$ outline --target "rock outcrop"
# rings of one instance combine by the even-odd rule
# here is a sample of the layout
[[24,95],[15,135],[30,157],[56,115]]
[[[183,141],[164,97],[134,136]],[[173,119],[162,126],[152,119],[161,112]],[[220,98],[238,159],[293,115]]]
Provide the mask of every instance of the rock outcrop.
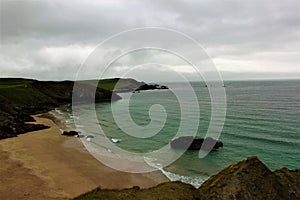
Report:
[[113,79],[108,79],[100,80],[99,82],[99,86],[102,87],[106,88],[118,93],[137,92],[144,90],[164,89],[168,89],[168,87],[164,85],[152,84],[148,84],[144,82],[141,81],[141,82],[134,79],[128,78],[115,78]]
[[205,182],[201,186],[199,189],[201,199],[221,199],[227,200],[235,199],[256,200],[277,199],[275,200],[294,199],[300,199],[300,174],[298,170],[292,171],[285,169],[278,170],[274,172],[270,171],[256,156],[252,156],[243,161],[231,165],[224,169],[219,173],[211,177]]
[[137,186],[127,189],[116,190],[106,189],[97,188],[89,192],[78,197],[74,198],[74,200],[89,200],[93,199],[95,200],[99,199],[104,200],[161,200],[171,200],[175,199],[180,200],[199,200],[200,196],[196,189],[192,185],[186,184],[178,181],[176,182],[169,182],[163,183],[151,188],[145,189],[141,189]]
[[67,136],[77,136],[80,134],[76,131],[63,131],[62,135]]
[[199,150],[201,149],[205,151],[216,150],[217,150],[223,147],[223,143],[220,141],[218,141],[210,137],[204,138],[206,139],[200,138],[195,138],[192,136],[184,136],[182,137],[177,138],[173,140],[172,140],[170,144],[172,149],[182,149],[195,150]]
[[179,182],[169,182],[160,184],[152,188],[142,189],[135,187],[128,189],[116,190],[102,189],[98,188],[92,191],[75,198],[76,200],[101,199],[113,199],[118,200],[125,199],[129,200],[144,199],[152,200],[157,199],[168,199],[172,200],[187,199],[192,199],[205,200],[209,199],[216,200],[230,200],[234,199],[241,200],[284,200],[288,199],[293,200],[300,199],[300,174],[299,170],[289,170],[285,168],[271,172],[257,157],[253,156],[227,167],[217,174],[211,177],[200,186],[199,190],[190,185]]
[[147,84],[145,83],[143,84],[137,88],[136,87],[135,91],[148,90],[163,89],[168,89],[168,87],[164,85],[152,84]]

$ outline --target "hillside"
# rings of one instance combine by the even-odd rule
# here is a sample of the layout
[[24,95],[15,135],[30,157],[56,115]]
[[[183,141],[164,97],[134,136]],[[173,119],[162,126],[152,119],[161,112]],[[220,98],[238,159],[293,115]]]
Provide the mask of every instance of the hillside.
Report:
[[163,89],[168,89],[168,87],[164,85],[152,84],[146,84],[146,83],[141,81],[141,82],[131,78],[114,78],[110,79],[106,79],[96,80],[80,81],[85,84],[90,84],[95,85],[96,83],[98,87],[101,88],[108,90],[113,91],[117,93],[128,92],[132,92],[140,90],[144,90]]
[[[62,105],[69,104],[72,102],[72,95],[76,95],[79,102],[85,102],[87,97],[90,97],[94,92],[94,88],[87,84],[80,84],[79,89],[77,94],[72,94],[74,82],[70,81],[54,82],[56,81],[40,81],[27,79],[9,78],[5,78],[0,80],[0,139],[11,137],[30,131],[43,129],[48,127],[41,125],[26,124],[25,122],[33,121],[33,119],[30,115],[46,112]],[[108,90],[100,88],[97,88],[95,95],[95,101],[98,102],[116,100],[122,98],[115,93]]]
[[78,87],[77,94],[73,93],[74,81],[39,81],[30,79],[14,78],[0,78],[0,139],[11,137],[30,131],[43,129],[48,127],[41,125],[26,124],[23,122],[28,122],[33,121],[33,118],[29,115],[47,112],[59,106],[72,103],[72,96],[75,96],[79,104],[80,103],[89,101],[94,94],[94,84],[97,88],[95,95],[95,102],[114,101],[122,98],[115,93],[119,92],[132,92],[141,90],[162,89],[167,89],[167,87],[155,84],[148,84],[131,79],[122,79],[118,78],[99,80],[90,80],[78,81]]
[[98,87],[113,91],[118,92],[125,92],[132,91],[141,86],[147,84],[144,82],[140,82],[133,79],[125,79],[115,78],[113,79],[104,79],[99,81],[98,83]]
[[143,199],[147,200],[162,199],[195,199],[202,200],[213,199],[217,200],[221,199],[228,200],[234,199],[251,200],[255,200],[259,199],[266,200],[272,199],[276,200],[295,199],[300,199],[300,170],[289,170],[285,168],[272,172],[256,157],[254,156],[229,166],[203,183],[199,189],[197,189],[190,185],[179,182],[171,182],[163,183],[155,187],[147,189],[139,189],[137,186],[129,189],[113,190],[102,189],[98,188],[92,191],[75,198],[75,200],[108,199],[123,200]]

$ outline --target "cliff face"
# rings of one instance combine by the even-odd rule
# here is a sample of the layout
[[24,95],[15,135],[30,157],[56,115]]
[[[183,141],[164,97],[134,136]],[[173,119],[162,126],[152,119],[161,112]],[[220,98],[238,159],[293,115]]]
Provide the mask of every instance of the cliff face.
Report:
[[286,192],[289,195],[290,199],[300,199],[300,169],[294,170],[288,170],[287,168],[283,168],[279,170],[275,170],[274,173],[279,181],[281,185],[282,190]]
[[[41,125],[25,124],[24,122],[34,121],[30,115],[46,112],[62,105],[72,103],[73,88],[74,82],[70,81],[57,82],[51,81],[39,81],[27,79],[0,79],[0,139],[11,137],[27,132],[47,128],[46,126]],[[112,101],[120,99],[121,97],[110,91],[98,87],[95,92],[93,87],[87,84],[79,85],[80,89],[77,93],[79,103],[84,102],[95,93],[95,102]]]
[[289,199],[293,200],[300,199],[300,174],[299,170],[289,170],[285,168],[272,172],[256,157],[254,156],[247,159],[231,165],[227,167],[217,174],[213,176],[203,183],[199,189],[197,189],[190,185],[179,182],[172,182],[164,183],[152,188],[146,189],[140,189],[136,187],[128,189],[118,190],[110,190],[98,188],[92,191],[75,198],[79,200],[96,199],[148,199],[196,199],[201,200],[212,199],[221,200],[219,199],[230,200],[234,199],[249,200],[253,200],[262,199],[267,200],[271,199],[278,200],[284,200]]

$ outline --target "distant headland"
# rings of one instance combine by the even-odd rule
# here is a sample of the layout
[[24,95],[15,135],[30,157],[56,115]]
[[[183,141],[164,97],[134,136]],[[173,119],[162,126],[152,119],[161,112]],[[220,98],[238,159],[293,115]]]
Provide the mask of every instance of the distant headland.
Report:
[[[32,131],[49,128],[41,124],[37,125],[24,123],[34,121],[31,115],[43,113],[50,111],[57,107],[72,103],[72,100],[74,81],[41,81],[29,79],[15,78],[0,78],[0,105],[1,109],[0,114],[0,139],[17,136],[17,135]],[[85,102],[86,98],[91,96],[95,92],[95,103],[96,102],[115,101],[122,98],[116,93],[125,92],[132,92],[144,90],[161,89],[167,89],[167,86],[163,86],[155,84],[153,85],[131,79],[126,79],[114,78],[112,79],[107,79],[96,81],[98,85],[96,89],[92,86],[95,80],[80,81],[76,83],[80,86],[80,90],[76,93],[78,101]]]

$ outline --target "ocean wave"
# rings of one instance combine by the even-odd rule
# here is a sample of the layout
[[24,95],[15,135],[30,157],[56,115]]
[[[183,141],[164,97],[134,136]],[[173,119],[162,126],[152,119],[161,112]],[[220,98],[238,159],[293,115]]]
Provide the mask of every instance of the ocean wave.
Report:
[[64,114],[60,109],[56,108],[53,110],[58,114],[63,115]]
[[203,182],[209,178],[209,176],[205,177],[195,176],[187,176],[178,174],[165,170],[160,163],[157,162],[157,159],[148,157],[144,157],[145,162],[150,166],[159,170],[171,181],[181,181],[181,182],[193,185],[195,188],[199,188]]
[[202,178],[198,176],[187,176],[181,175],[167,171],[162,168],[162,169],[159,170],[171,181],[180,181],[185,183],[190,184],[197,188],[199,188],[203,182],[209,178],[210,177],[204,178]]
[[272,137],[268,137],[268,138],[260,136],[256,134],[255,136],[247,135],[235,134],[229,133],[227,133],[225,134],[233,137],[242,139],[244,141],[245,139],[254,141],[258,141],[271,144],[276,144],[283,145],[281,144],[292,145],[299,144],[300,142],[300,140],[296,138],[275,138],[274,135],[272,139]]

